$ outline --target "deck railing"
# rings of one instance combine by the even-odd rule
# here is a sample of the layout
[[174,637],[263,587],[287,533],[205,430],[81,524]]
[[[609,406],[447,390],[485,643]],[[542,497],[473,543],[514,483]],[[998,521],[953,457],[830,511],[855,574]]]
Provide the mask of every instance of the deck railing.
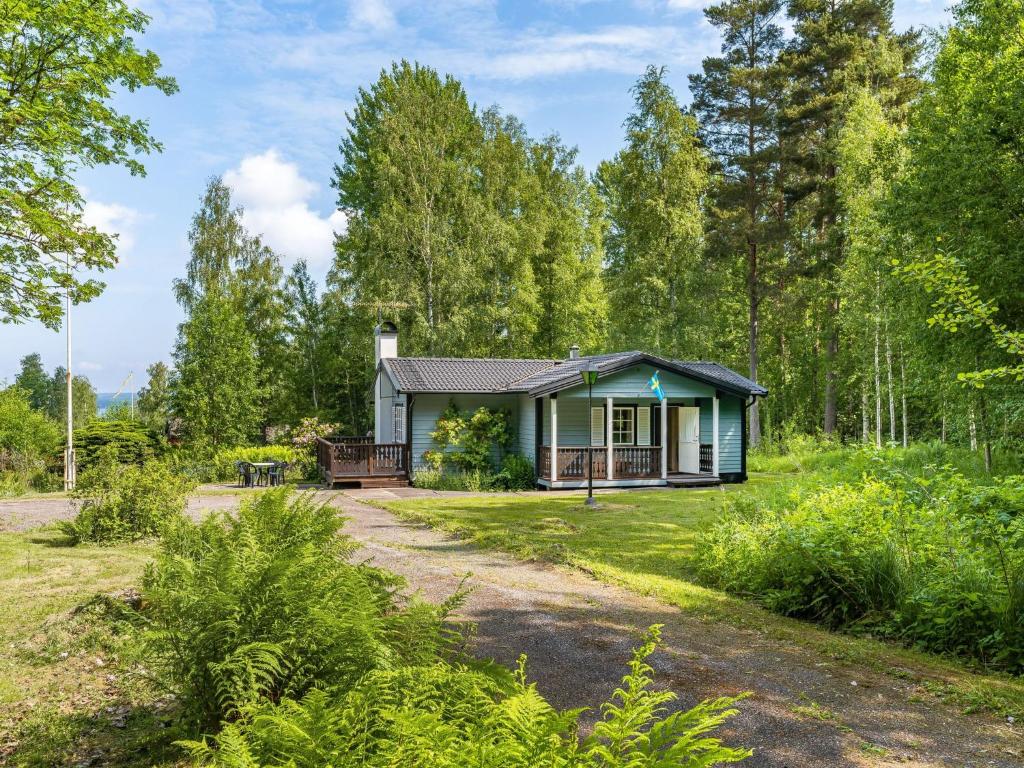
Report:
[[[613,479],[643,479],[660,477],[661,461],[661,446],[618,446],[613,449]],[[574,446],[568,447],[561,446],[556,449],[558,456],[558,471],[557,476],[559,480],[586,480],[588,476],[588,453],[593,455],[593,479],[607,479],[607,449],[603,447]],[[540,446],[538,467],[541,478],[551,478],[551,446]]]
[[710,474],[713,472],[713,444],[700,444],[699,449],[699,473]]
[[404,443],[376,444],[369,438],[333,437],[317,439],[317,451],[318,465],[325,480],[330,481],[347,478],[372,477],[408,477],[411,451],[408,445]]

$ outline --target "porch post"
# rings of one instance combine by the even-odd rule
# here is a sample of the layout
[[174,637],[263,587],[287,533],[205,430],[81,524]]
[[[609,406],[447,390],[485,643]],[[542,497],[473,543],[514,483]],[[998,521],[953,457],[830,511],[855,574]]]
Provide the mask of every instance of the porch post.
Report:
[[550,441],[550,478],[552,483],[557,482],[558,472],[558,456],[557,433],[557,397],[553,395],[550,398],[550,428],[551,432]]
[[614,456],[613,433],[613,397],[609,396],[606,399],[606,478],[612,481],[614,474]]
[[712,474],[717,477],[719,473],[719,400],[718,393],[716,390],[712,403],[712,429],[713,433],[712,446]]
[[661,441],[661,478],[667,481],[668,467],[668,442],[669,438],[668,431],[668,408],[667,397],[661,401],[660,414],[661,425],[660,429]]

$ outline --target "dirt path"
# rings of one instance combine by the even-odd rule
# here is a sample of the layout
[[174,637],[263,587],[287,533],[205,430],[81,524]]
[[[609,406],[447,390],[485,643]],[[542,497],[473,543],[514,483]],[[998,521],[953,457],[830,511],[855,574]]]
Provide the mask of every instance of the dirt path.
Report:
[[[598,706],[618,684],[640,632],[653,623],[663,624],[663,647],[652,660],[659,684],[672,688],[686,707],[706,697],[753,691],[725,732],[728,742],[755,747],[756,755],[744,765],[783,768],[859,766],[995,766],[1008,768],[1024,766],[1024,736],[1020,729],[983,716],[964,716],[948,706],[921,700],[910,683],[783,644],[764,633],[700,622],[662,603],[595,580],[576,572],[536,563],[525,563],[506,555],[472,548],[433,529],[401,522],[391,514],[343,493],[323,494],[349,518],[345,531],[363,545],[362,556],[403,576],[429,599],[440,600],[449,596],[469,573],[472,590],[459,616],[476,624],[473,652],[513,665],[521,652],[529,656],[528,674],[547,698],[559,707]],[[0,531],[24,530],[74,514],[66,499],[30,499],[0,502]],[[239,503],[239,495],[199,495],[190,499],[189,512],[198,517],[205,509],[230,509]],[[836,716],[834,721],[816,719],[794,712],[794,706],[812,707],[812,702]],[[362,492],[362,499],[375,499],[375,492]]]
[[[349,518],[345,532],[359,540],[373,563],[403,575],[429,598],[439,600],[451,594],[468,572],[473,590],[459,615],[477,624],[474,652],[513,665],[521,652],[529,656],[528,673],[545,695],[559,707],[598,706],[618,683],[640,631],[654,623],[664,624],[664,649],[653,658],[658,680],[679,694],[681,703],[689,706],[706,697],[754,691],[726,732],[731,743],[756,747],[756,756],[744,765],[782,768],[850,766],[1024,766],[1024,734],[991,718],[963,716],[950,707],[916,700],[911,684],[780,644],[764,634],[694,620],[665,605],[564,569],[519,561],[505,555],[472,548],[430,528],[403,523],[389,513],[341,494],[332,500]],[[794,713],[793,706],[810,706],[813,701],[837,715],[837,722],[825,722]]]

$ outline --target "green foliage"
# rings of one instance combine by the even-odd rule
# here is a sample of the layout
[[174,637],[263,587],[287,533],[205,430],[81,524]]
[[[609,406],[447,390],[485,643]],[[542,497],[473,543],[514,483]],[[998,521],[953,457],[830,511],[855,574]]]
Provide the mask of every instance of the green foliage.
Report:
[[443,663],[370,672],[350,689],[333,694],[315,689],[300,700],[249,707],[237,723],[228,724],[212,742],[185,743],[199,765],[237,768],[283,762],[298,768],[318,768],[343,755],[354,765],[504,768],[544,766],[581,768],[707,766],[738,762],[751,755],[751,751],[723,746],[712,734],[734,713],[735,698],[722,698],[665,716],[665,706],[675,699],[674,693],[651,691],[653,668],[646,662],[657,646],[658,628],[654,627],[634,654],[622,685],[602,707],[602,719],[588,738],[579,738],[577,721],[582,710],[556,711],[525,680],[524,658],[516,675],[486,673],[458,664]]
[[111,107],[112,96],[151,87],[170,95],[177,87],[173,79],[159,75],[160,61],[154,52],[137,50],[135,42],[148,25],[147,14],[120,0],[35,0],[5,4],[0,17],[0,79],[5,84],[0,105],[0,186],[4,191],[0,214],[0,315],[9,323],[39,318],[48,328],[59,328],[65,289],[69,289],[76,304],[96,297],[104,286],[96,280],[77,277],[85,272],[110,268],[117,262],[113,237],[83,223],[84,197],[75,182],[81,169],[102,165],[123,165],[135,176],[145,172],[138,156],[161,148],[149,134],[148,123],[121,114]]
[[49,379],[42,365],[41,357],[37,352],[24,356],[20,362],[20,369],[15,379],[15,385],[28,392],[30,405],[35,410],[41,410],[45,409],[49,395]]
[[[675,357],[701,336],[696,326],[706,315],[695,303],[683,300],[692,293],[700,275],[704,218],[700,202],[709,184],[708,159],[698,140],[696,120],[682,110],[666,80],[666,70],[651,66],[633,87],[635,108],[626,121],[627,145],[613,160],[602,163],[597,172],[598,185],[608,211],[609,225],[605,240],[607,254],[606,283],[609,294],[612,345],[616,348],[643,349]],[[687,329],[693,329],[692,338],[681,338]]]
[[61,523],[61,529],[74,543],[87,542],[106,544],[143,539],[160,535],[171,521],[182,516],[186,508],[187,496],[193,487],[190,481],[173,472],[166,463],[154,460],[141,465],[121,464],[118,458],[118,444],[111,443],[98,450],[91,465],[80,473],[74,495],[79,503],[79,511],[74,520]]
[[0,496],[16,496],[26,492],[33,487],[42,490],[49,490],[48,471],[59,449],[61,434],[60,426],[48,418],[41,412],[32,408],[29,393],[17,386],[0,390]]
[[[96,393],[88,378],[81,376],[72,376],[72,406],[73,428],[77,430],[97,416],[97,400]],[[47,415],[61,424],[66,424],[67,408],[67,370],[62,366],[57,366],[50,380],[49,391],[45,410]]]
[[337,242],[337,257],[329,284],[336,301],[356,301],[355,331],[350,326],[348,344],[363,344],[373,324],[373,305],[389,307],[402,329],[405,354],[525,356],[542,352],[564,354],[571,329],[578,343],[596,347],[603,339],[606,310],[601,279],[601,204],[583,169],[576,165],[575,153],[553,136],[537,142],[529,138],[520,122],[493,109],[478,115],[457,79],[404,60],[383,71],[371,87],[359,91],[334,177],[340,208],[347,213],[348,226]]
[[731,511],[700,538],[697,557],[700,571],[710,583],[729,591],[752,596],[779,613],[818,620],[830,626],[892,637],[927,650],[975,658],[985,664],[1019,673],[1024,671],[1024,477],[1010,476],[983,487],[946,468],[915,475],[883,466],[859,482],[840,484],[803,497],[760,506],[747,499],[733,504]]
[[232,480],[238,478],[235,463],[239,461],[254,462],[287,462],[290,466],[289,476],[301,478],[313,478],[315,467],[315,458],[307,451],[281,445],[267,445],[226,449],[217,452],[212,460],[212,471],[208,479],[220,481]]
[[176,376],[172,388],[172,405],[174,414],[182,420],[184,433],[191,445],[215,450],[252,442],[263,414],[259,410],[260,394],[258,389],[257,362],[250,334],[241,316],[229,298],[219,294],[209,293],[199,298],[188,319],[182,326],[175,351]]
[[450,604],[435,607],[398,595],[400,580],[382,571],[346,562],[355,546],[340,533],[342,522],[335,509],[303,495],[290,500],[286,489],[273,489],[243,503],[238,515],[211,516],[197,524],[183,519],[165,534],[157,560],[147,571],[143,586],[153,628],[148,640],[153,664],[166,684],[178,695],[188,716],[206,728],[238,715],[257,702],[302,698],[315,688],[348,690],[369,673],[434,662],[449,641],[440,621]]
[[161,431],[165,429],[171,414],[170,385],[171,378],[168,366],[161,361],[150,365],[147,369],[148,380],[146,385],[139,390],[137,401],[137,408],[140,419],[153,428]]
[[139,422],[122,421],[94,420],[74,432],[74,444],[76,451],[76,458],[80,468],[87,469],[97,461],[101,452],[108,447],[112,447],[116,461],[122,464],[130,464],[141,465],[162,454],[163,447],[159,435]]
[[533,460],[518,454],[507,454],[502,461],[501,469],[496,478],[497,483],[503,490],[533,490],[536,486],[536,474]]
[[492,410],[482,406],[472,413],[460,411],[452,400],[436,421],[435,430],[429,434],[438,449],[425,452],[424,456],[433,469],[439,471],[450,468],[471,473],[493,473],[495,456],[501,456],[513,443],[510,413],[504,410]]

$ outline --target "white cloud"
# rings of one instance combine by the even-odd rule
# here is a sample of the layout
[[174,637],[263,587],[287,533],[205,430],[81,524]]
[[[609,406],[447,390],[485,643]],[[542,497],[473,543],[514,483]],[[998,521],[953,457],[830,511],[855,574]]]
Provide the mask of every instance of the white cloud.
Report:
[[84,223],[95,228],[104,233],[118,236],[118,250],[122,252],[130,250],[135,245],[135,227],[142,216],[137,210],[117,203],[104,203],[90,200],[85,203],[82,215]]
[[351,0],[350,5],[350,13],[352,22],[358,26],[366,26],[378,31],[386,31],[394,28],[396,24],[394,12],[385,0]]
[[306,259],[312,267],[322,267],[329,263],[333,255],[334,232],[343,232],[345,228],[345,216],[338,210],[325,217],[310,208],[310,201],[319,190],[318,185],[302,176],[296,164],[283,160],[275,149],[260,154],[246,156],[239,165],[224,174],[224,181],[232,190],[238,203],[244,207],[243,223],[249,231],[260,234],[266,244],[288,260]]
[[84,372],[98,372],[103,370],[104,366],[100,363],[84,360],[82,360],[76,364],[77,369]]
[[668,0],[667,7],[671,10],[700,10],[712,4],[713,0]]

